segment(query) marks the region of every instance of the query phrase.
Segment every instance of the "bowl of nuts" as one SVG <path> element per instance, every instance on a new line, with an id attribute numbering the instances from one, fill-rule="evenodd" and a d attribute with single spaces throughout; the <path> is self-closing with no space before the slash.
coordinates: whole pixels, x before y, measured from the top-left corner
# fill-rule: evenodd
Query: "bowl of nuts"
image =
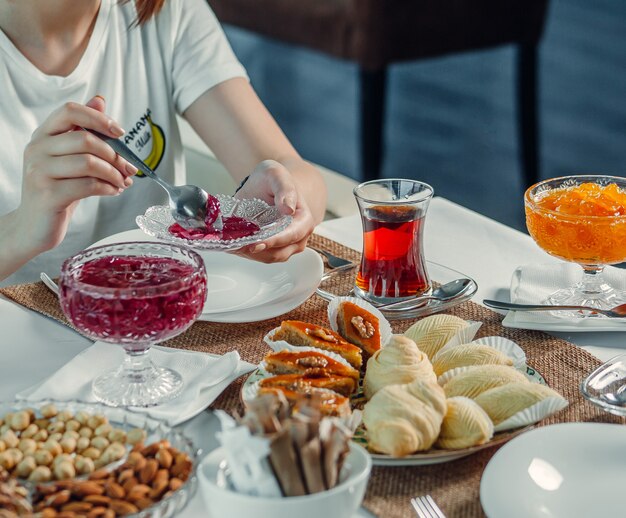
<path id="1" fill-rule="evenodd" d="M 159 517 L 174 516 L 186 505 L 197 486 L 195 471 L 200 452 L 186 436 L 172 429 L 163 422 L 143 414 L 122 408 L 82 402 L 41 401 L 37 402 L 18 401 L 9 403 L 0 403 L 0 472 L 25 487 L 34 512 L 72 512 L 85 515 L 93 511 L 103 516 L 144 516 Z"/>

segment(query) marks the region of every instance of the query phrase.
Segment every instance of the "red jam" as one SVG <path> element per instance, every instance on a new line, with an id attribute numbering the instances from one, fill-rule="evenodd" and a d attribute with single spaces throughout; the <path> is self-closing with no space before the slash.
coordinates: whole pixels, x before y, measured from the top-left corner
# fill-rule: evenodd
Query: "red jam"
<path id="1" fill-rule="evenodd" d="M 169 228 L 169 232 L 177 237 L 193 240 L 203 239 L 208 240 L 231 240 L 249 236 L 254 234 L 260 230 L 260 226 L 244 218 L 233 216 L 222 218 L 223 226 L 221 230 L 214 229 L 213 225 L 219 215 L 220 209 L 219 200 L 215 197 L 209 194 L 207 202 L 207 214 L 205 218 L 206 227 L 189 229 L 183 227 L 177 223 L 172 224 Z"/>
<path id="2" fill-rule="evenodd" d="M 75 275 L 76 280 L 95 289 L 74 289 L 66 284 L 61 285 L 61 299 L 65 312 L 76 327 L 87 334 L 97 338 L 123 343 L 144 342 L 156 342 L 174 335 L 176 331 L 188 327 L 202 311 L 206 290 L 206 277 L 194 277 L 188 282 L 180 282 L 194 272 L 193 266 L 172 258 L 160 257 L 109 256 L 89 261 L 81 265 Z M 124 292 L 95 293 L 98 288 L 118 288 Z M 157 288 L 173 281 L 178 281 L 170 290 Z M 142 288 L 154 287 L 157 293 L 148 290 L 142 295 Z M 136 292 L 130 291 L 136 287 Z"/>

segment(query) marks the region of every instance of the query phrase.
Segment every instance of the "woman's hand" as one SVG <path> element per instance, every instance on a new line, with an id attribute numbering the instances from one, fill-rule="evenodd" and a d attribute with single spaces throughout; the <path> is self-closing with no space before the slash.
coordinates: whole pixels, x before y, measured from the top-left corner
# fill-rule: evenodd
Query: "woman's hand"
<path id="1" fill-rule="evenodd" d="M 56 246 L 63 240 L 73 212 L 79 200 L 92 196 L 117 196 L 133 183 L 131 177 L 138 170 L 118 155 L 103 141 L 86 131 L 73 131 L 81 127 L 92 129 L 112 137 L 119 137 L 125 133 L 117 123 L 104 114 L 105 104 L 103 97 L 96 96 L 85 105 L 70 102 L 53 112 L 34 133 L 24 152 L 24 159 L 21 203 L 16 212 L 14 220 L 19 227 L 19 235 L 24 249 L 30 249 L 33 256 Z"/>
<path id="2" fill-rule="evenodd" d="M 271 205 L 275 205 L 282 214 L 291 215 L 293 219 L 292 223 L 282 232 L 262 242 L 240 249 L 236 253 L 261 262 L 268 263 L 286 261 L 291 255 L 303 251 L 315 225 L 315 221 L 304 197 L 299 194 L 291 174 L 285 166 L 275 160 L 265 160 L 256 167 L 242 188 L 235 195 L 239 198 L 259 198 Z"/>

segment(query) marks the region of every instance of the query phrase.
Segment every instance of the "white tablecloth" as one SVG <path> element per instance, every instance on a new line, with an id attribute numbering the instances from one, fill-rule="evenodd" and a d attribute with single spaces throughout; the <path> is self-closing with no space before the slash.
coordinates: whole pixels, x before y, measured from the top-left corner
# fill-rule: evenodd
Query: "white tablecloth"
<path id="1" fill-rule="evenodd" d="M 427 216 L 425 232 L 425 248 L 427 259 L 467 274 L 477 281 L 479 288 L 473 300 L 479 302 L 486 298 L 508 300 L 510 277 L 516 266 L 527 263 L 555 261 L 536 246 L 530 237 L 442 198 L 434 198 Z M 16 393 L 46 378 L 89 344 L 88 340 L 63 325 L 0 297 L 0 399 L 12 400 Z M 626 350 L 626 333 L 568 333 L 554 334 L 583 347 L 603 361 Z M 316 232 L 359 251 L 361 247 L 361 224 L 357 215 L 321 223 Z M 208 413 L 204 413 L 183 426 L 188 434 L 207 452 L 215 446 L 216 419 Z M 180 517 L 200 517 L 206 515 L 200 495 L 196 496 Z"/>

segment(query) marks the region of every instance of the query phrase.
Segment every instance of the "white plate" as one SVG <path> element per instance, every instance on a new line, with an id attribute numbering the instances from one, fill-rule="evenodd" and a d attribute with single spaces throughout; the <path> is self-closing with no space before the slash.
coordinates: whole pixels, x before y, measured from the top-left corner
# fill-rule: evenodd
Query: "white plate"
<path id="1" fill-rule="evenodd" d="M 299 306 L 315 292 L 323 273 L 323 263 L 318 253 L 307 248 L 301 253 L 293 255 L 287 262 L 268 264 L 252 261 L 236 255 L 222 252 L 196 250 L 203 258 L 207 272 L 207 299 L 199 320 L 217 322 L 238 323 L 265 320 L 285 313 Z M 110 236 L 94 244 L 96 246 L 125 241 L 159 241 L 147 235 L 142 231 L 137 229 Z"/>
<path id="2" fill-rule="evenodd" d="M 383 454 L 370 452 L 374 466 L 413 466 L 430 465 L 448 462 L 470 455 L 479 451 L 502 443 L 530 429 L 533 425 L 523 427 L 496 434 L 491 440 L 484 444 L 467 448 L 456 450 L 433 449 L 429 451 L 400 457 L 393 457 Z M 241 390 L 241 399 L 245 403 L 255 398 L 258 392 L 259 383 L 263 378 L 274 376 L 260 368 L 250 374 L 243 384 Z M 534 369 L 526 365 L 526 376 L 530 381 L 535 383 L 546 384 L 545 380 L 541 374 Z M 352 440 L 367 448 L 367 440 L 364 428 L 358 427 Z M 353 397 L 359 399 L 359 393 Z"/>
<path id="3" fill-rule="evenodd" d="M 554 263 L 522 265 L 516 268 L 512 275 L 510 289 L 510 300 L 515 303 L 528 304 L 542 303 L 549 295 L 558 289 L 566 286 L 570 286 L 579 281 L 582 274 L 580 265 L 572 263 L 558 262 Z M 559 332 L 605 332 L 609 331 L 626 332 L 626 319 L 612 318 L 600 316 L 583 318 L 577 317 L 567 311 L 557 312 L 507 311 L 502 323 L 503 327 Z M 626 290 L 626 270 L 619 268 L 606 266 L 603 275 L 606 281 L 619 290 Z"/>
<path id="4" fill-rule="evenodd" d="M 500 449 L 489 462 L 482 476 L 480 488 L 480 501 L 488 518 L 565 517 L 569 518 L 586 517 L 624 516 L 626 507 L 623 494 L 626 477 L 626 427 L 622 425 L 598 423 L 564 423 L 540 428 L 524 434 L 514 439 Z"/>

